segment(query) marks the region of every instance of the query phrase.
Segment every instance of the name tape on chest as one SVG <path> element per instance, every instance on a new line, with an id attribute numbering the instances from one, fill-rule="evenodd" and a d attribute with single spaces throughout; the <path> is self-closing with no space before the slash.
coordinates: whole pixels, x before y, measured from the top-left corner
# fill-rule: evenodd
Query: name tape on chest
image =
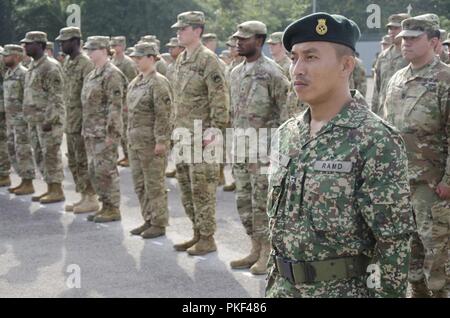
<path id="1" fill-rule="evenodd" d="M 314 165 L 314 170 L 316 171 L 329 172 L 335 172 L 348 173 L 352 171 L 353 163 L 351 162 L 331 161 L 317 161 Z"/>

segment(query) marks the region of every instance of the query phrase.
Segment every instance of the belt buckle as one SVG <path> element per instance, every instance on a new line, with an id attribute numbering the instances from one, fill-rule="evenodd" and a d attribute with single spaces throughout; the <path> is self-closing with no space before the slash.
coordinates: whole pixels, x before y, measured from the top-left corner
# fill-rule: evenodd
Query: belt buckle
<path id="1" fill-rule="evenodd" d="M 316 271 L 315 267 L 308 262 L 303 262 L 305 279 L 305 284 L 311 284 L 315 282 L 317 274 Z"/>
<path id="2" fill-rule="evenodd" d="M 295 281 L 292 269 L 292 265 L 289 261 L 285 261 L 283 258 L 276 256 L 276 262 L 278 269 L 281 275 L 282 276 L 286 279 L 293 285 L 295 285 Z"/>

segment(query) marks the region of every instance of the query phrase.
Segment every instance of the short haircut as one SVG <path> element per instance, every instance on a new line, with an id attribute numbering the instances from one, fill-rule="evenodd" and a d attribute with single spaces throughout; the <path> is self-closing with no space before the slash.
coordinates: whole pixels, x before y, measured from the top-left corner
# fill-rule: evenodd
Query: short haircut
<path id="1" fill-rule="evenodd" d="M 198 24 L 194 24 L 192 25 L 191 25 L 194 30 L 198 28 L 202 29 L 201 30 L 200 38 L 204 33 L 205 27 L 206 26 Z"/>
<path id="2" fill-rule="evenodd" d="M 436 37 L 436 38 L 440 39 L 441 35 L 439 30 L 428 30 L 430 31 L 426 31 L 427 36 L 428 40 L 432 40 L 431 39 Z"/>
<path id="3" fill-rule="evenodd" d="M 336 43 L 332 43 L 333 47 L 334 46 L 336 54 L 338 58 L 342 58 L 344 56 L 349 56 L 356 57 L 356 52 L 352 49 L 351 48 L 341 44 Z"/>
<path id="4" fill-rule="evenodd" d="M 262 40 L 262 44 L 261 46 L 263 47 L 266 41 L 267 35 L 259 34 L 255 35 L 256 40 L 257 39 L 261 39 Z"/>

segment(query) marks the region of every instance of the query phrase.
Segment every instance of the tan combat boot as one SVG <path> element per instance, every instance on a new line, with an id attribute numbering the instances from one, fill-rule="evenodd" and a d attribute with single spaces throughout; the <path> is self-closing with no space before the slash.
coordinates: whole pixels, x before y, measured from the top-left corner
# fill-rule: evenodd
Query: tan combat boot
<path id="1" fill-rule="evenodd" d="M 270 244 L 268 240 L 263 240 L 261 243 L 261 248 L 258 260 L 257 261 L 250 269 L 250 272 L 254 275 L 263 275 L 267 274 L 267 264 L 270 256 L 271 248 Z"/>
<path id="2" fill-rule="evenodd" d="M 188 254 L 192 256 L 198 256 L 205 255 L 212 252 L 215 252 L 217 249 L 214 238 L 211 234 L 211 236 L 202 236 L 201 234 L 199 241 L 194 245 L 191 248 L 187 249 Z"/>
<path id="3" fill-rule="evenodd" d="M 226 185 L 223 187 L 223 191 L 226 192 L 234 192 L 236 190 L 236 186 L 235 182 L 231 183 L 230 185 Z"/>
<path id="4" fill-rule="evenodd" d="M 234 261 L 231 262 L 230 265 L 232 269 L 248 269 L 252 267 L 258 260 L 260 255 L 261 247 L 261 246 L 260 242 L 252 238 L 251 242 L 252 246 L 250 254 L 244 258 Z"/>
<path id="5" fill-rule="evenodd" d="M 62 184 L 60 183 L 53 183 L 49 185 L 49 191 L 45 196 L 41 197 L 39 201 L 43 204 L 48 204 L 60 202 L 64 201 L 65 199 L 64 193 L 62 189 Z"/>
<path id="6" fill-rule="evenodd" d="M 118 208 L 110 206 L 108 206 L 108 207 L 104 212 L 99 215 L 95 217 L 93 221 L 96 223 L 107 223 L 111 222 L 120 221 L 121 220 L 121 216 L 120 211 Z"/>
<path id="7" fill-rule="evenodd" d="M 73 210 L 74 214 L 80 214 L 94 212 L 99 210 L 99 202 L 96 195 L 89 195 L 87 194 L 83 196 L 85 198 L 80 203 L 75 206 Z"/>
<path id="8" fill-rule="evenodd" d="M 130 231 L 130 234 L 136 236 L 140 236 L 143 232 L 147 230 L 151 227 L 151 223 L 148 221 L 147 220 L 144 224 L 139 227 L 134 229 Z"/>
<path id="9" fill-rule="evenodd" d="M 194 237 L 190 240 L 179 244 L 175 244 L 174 247 L 176 251 L 183 252 L 187 251 L 187 249 L 188 249 L 195 245 L 200 239 L 200 234 L 198 231 L 194 231 Z"/>
<path id="10" fill-rule="evenodd" d="M 33 181 L 30 179 L 23 179 L 19 187 L 15 188 L 12 193 L 18 196 L 27 195 L 33 194 L 35 192 L 33 184 Z"/>
<path id="11" fill-rule="evenodd" d="M 32 201 L 35 202 L 40 202 L 40 199 L 46 196 L 50 191 L 50 184 L 47 184 L 47 191 L 44 193 L 40 195 L 34 196 L 32 196 Z"/>
<path id="12" fill-rule="evenodd" d="M 70 204 L 66 204 L 65 207 L 65 212 L 73 212 L 75 207 L 76 206 L 78 205 L 85 200 L 85 194 L 83 193 L 82 192 L 80 200 L 74 203 Z"/>
<path id="13" fill-rule="evenodd" d="M 418 282 L 410 283 L 412 292 L 411 298 L 431 298 L 431 292 L 428 287 L 426 283 L 424 278 Z"/>
<path id="14" fill-rule="evenodd" d="M 175 178 L 176 176 L 176 170 L 174 170 L 172 171 L 166 172 L 165 175 L 167 178 Z"/>
<path id="15" fill-rule="evenodd" d="M 2 176 L 4 177 L 0 177 L 0 187 L 7 187 L 11 186 L 11 181 L 10 176 Z"/>
<path id="16" fill-rule="evenodd" d="M 12 185 L 9 189 L 8 187 L 8 192 L 13 193 L 14 193 L 14 191 L 22 186 L 24 180 L 22 179 L 20 184 L 19 185 L 14 187 Z"/>
<path id="17" fill-rule="evenodd" d="M 85 219 L 90 222 L 94 222 L 95 218 L 101 215 L 107 211 L 108 209 L 108 208 L 107 204 L 103 203 L 102 206 L 103 207 L 96 212 L 96 213 L 90 215 Z"/>
<path id="18" fill-rule="evenodd" d="M 141 233 L 141 237 L 145 239 L 151 239 L 163 236 L 166 234 L 166 230 L 165 227 L 161 227 L 153 225 L 150 228 Z"/>

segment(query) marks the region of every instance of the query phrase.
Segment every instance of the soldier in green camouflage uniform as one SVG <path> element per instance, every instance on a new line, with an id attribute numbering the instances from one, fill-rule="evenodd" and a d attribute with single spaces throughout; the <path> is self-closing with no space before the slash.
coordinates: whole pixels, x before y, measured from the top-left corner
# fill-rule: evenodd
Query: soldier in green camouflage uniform
<path id="1" fill-rule="evenodd" d="M 374 68 L 374 84 L 371 108 L 376 114 L 382 116 L 383 108 L 383 104 L 386 97 L 386 88 L 389 81 L 396 72 L 407 65 L 407 63 L 402 56 L 401 49 L 401 40 L 395 38 L 401 30 L 401 21 L 410 17 L 408 14 L 396 14 L 389 17 L 387 26 L 389 34 L 393 40 L 393 44 L 386 50 L 380 53 Z"/>
<path id="2" fill-rule="evenodd" d="M 126 77 L 129 83 L 136 77 L 138 72 L 136 66 L 135 62 L 129 57 L 124 54 L 126 46 L 126 37 L 122 36 L 116 36 L 111 39 L 111 48 L 115 50 L 115 53 L 112 62 Z M 129 167 L 128 156 L 128 151 L 127 147 L 128 143 L 127 138 L 128 111 L 128 108 L 125 102 L 122 112 L 123 119 L 122 147 L 124 154 L 124 158 L 118 161 L 118 164 L 125 167 Z"/>
<path id="3" fill-rule="evenodd" d="M 398 128 L 405 140 L 409 159 L 409 174 L 415 218 L 418 226 L 418 232 L 413 237 L 409 280 L 412 284 L 413 297 L 430 297 L 429 289 L 435 297 L 448 297 L 444 288 L 446 283 L 445 264 L 448 260 L 448 254 L 450 230 L 450 161 L 448 150 L 449 146 L 450 112 L 450 68 L 439 60 L 433 49 L 439 40 L 439 18 L 433 14 L 426 14 L 402 21 L 403 30 L 398 36 L 403 38 L 404 56 L 411 64 L 394 74 L 388 86 L 384 109 L 386 119 Z"/>
<path id="4" fill-rule="evenodd" d="M 66 107 L 65 130 L 67 142 L 68 156 L 68 164 L 74 180 L 76 192 L 81 194 L 81 200 L 73 204 L 66 205 L 65 210 L 77 214 L 97 211 L 99 207 L 95 192 L 89 178 L 87 154 L 83 136 L 81 135 L 82 125 L 82 112 L 81 93 L 84 80 L 93 69 L 94 65 L 87 55 L 81 52 L 81 32 L 79 28 L 75 27 L 68 27 L 60 30 L 60 34 L 56 40 L 60 42 L 62 50 L 69 57 L 64 61 L 63 68 L 65 76 L 65 95 Z"/>
<path id="5" fill-rule="evenodd" d="M 448 64 L 449 64 L 450 60 L 449 51 L 447 46 L 443 44 L 446 42 L 448 36 L 448 32 L 446 30 L 442 29 L 440 31 L 440 39 L 439 43 L 436 47 L 436 53 L 440 58 L 443 63 Z"/>
<path id="6" fill-rule="evenodd" d="M 177 35 L 181 45 L 185 46 L 186 50 L 178 57 L 175 67 L 176 76 L 173 87 L 174 97 L 174 107 L 176 114 L 175 128 L 184 129 L 194 134 L 195 121 L 200 121 L 204 132 L 208 128 L 224 129 L 229 119 L 229 93 L 222 68 L 218 58 L 215 54 L 201 44 L 201 36 L 205 23 L 205 18 L 203 12 L 193 11 L 179 14 L 177 23 L 171 27 L 177 30 Z M 194 238 L 186 242 L 174 246 L 177 251 L 186 251 L 191 255 L 203 255 L 217 250 L 213 235 L 216 230 L 215 210 L 216 204 L 216 192 L 219 169 L 218 164 L 204 161 L 198 162 L 191 156 L 192 161 L 186 162 L 177 162 L 177 177 L 181 192 L 182 202 L 186 212 L 193 224 Z M 201 132 L 194 135 L 194 143 L 199 142 L 205 147 L 213 142 L 213 138 L 203 137 Z M 194 153 L 194 157 L 202 158 L 200 150 Z"/>
<path id="7" fill-rule="evenodd" d="M 292 80 L 298 97 L 310 105 L 309 109 L 280 127 L 272 147 L 272 151 L 267 211 L 270 219 L 270 230 L 273 254 L 266 292 L 267 297 L 404 297 L 406 293 L 409 252 L 409 239 L 415 227 L 410 204 L 406 153 L 403 141 L 397 131 L 367 109 L 367 105 L 361 104 L 350 95 L 349 78 L 355 64 L 354 56 L 355 46 L 361 32 L 355 23 L 342 16 L 317 13 L 303 18 L 293 23 L 286 29 L 283 41 L 286 48 L 293 56 Z"/>
<path id="8" fill-rule="evenodd" d="M 266 211 L 266 206 L 268 182 L 266 169 L 269 163 L 268 156 L 257 149 L 253 143 L 249 142 L 248 150 L 239 148 L 239 144 L 246 145 L 246 140 L 238 135 L 236 131 L 254 128 L 258 137 L 259 146 L 270 145 L 270 130 L 280 126 L 280 115 L 285 105 L 289 82 L 282 70 L 274 61 L 266 57 L 262 52 L 267 32 L 266 25 L 258 21 L 249 21 L 238 25 L 238 31 L 233 35 L 237 39 L 238 53 L 246 58 L 245 62 L 236 67 L 231 74 L 231 124 L 235 132 L 233 152 L 234 161 L 233 168 L 233 174 L 236 181 L 237 208 L 243 225 L 247 234 L 251 238 L 252 246 L 250 254 L 244 258 L 231 262 L 231 268 L 250 268 L 250 272 L 255 275 L 267 274 L 267 263 L 270 252 L 270 247 L 268 239 L 268 221 Z M 266 135 L 262 134 L 262 129 L 268 130 Z"/>
<path id="9" fill-rule="evenodd" d="M 34 59 L 25 76 L 25 83 L 23 109 L 25 117 L 29 125 L 31 142 L 34 151 L 35 161 L 40 170 L 45 182 L 47 183 L 48 189 L 46 193 L 32 198 L 33 201 L 39 201 L 42 203 L 50 203 L 59 202 L 65 200 L 64 194 L 62 188 L 62 184 L 64 177 L 62 159 L 60 147 L 62 142 L 64 127 L 63 128 L 64 116 L 64 101 L 63 97 L 64 81 L 61 66 L 56 60 L 50 58 L 44 54 L 45 47 L 47 42 L 47 35 L 43 32 L 29 32 L 21 42 L 25 44 L 26 53 Z"/>
<path id="10" fill-rule="evenodd" d="M 6 118 L 5 109 L 3 99 L 3 79 L 6 69 L 3 59 L 2 55 L 0 55 L 0 187 L 6 187 L 11 185 L 10 174 L 10 170 L 11 166 L 8 155 L 7 137 Z M 0 51 L 4 51 L 1 47 Z"/>
<path id="11" fill-rule="evenodd" d="M 118 221 L 121 219 L 120 209 L 120 182 L 117 167 L 117 149 L 120 142 L 122 130 L 122 112 L 126 89 L 127 81 L 123 73 L 108 60 L 109 38 L 102 36 L 89 37 L 85 49 L 96 67 L 85 79 L 81 96 L 83 111 L 82 133 L 84 137 L 88 160 L 88 169 L 91 182 L 102 203 L 102 208 L 96 213 L 88 217 L 88 221 L 93 221 L 99 223 Z"/>
<path id="12" fill-rule="evenodd" d="M 134 235 L 139 235 L 146 239 L 159 237 L 165 234 L 165 229 L 168 224 L 168 205 L 165 184 L 165 170 L 167 162 L 167 153 L 169 149 L 172 130 L 171 116 L 172 106 L 172 94 L 169 82 L 164 76 L 156 72 L 155 66 L 159 53 L 155 44 L 144 43 L 135 45 L 135 51 L 130 55 L 136 58 L 140 73 L 130 84 L 128 88 L 127 99 L 129 110 L 129 123 L 128 128 L 130 161 L 135 190 L 141 206 L 141 211 L 145 224 L 130 232 Z"/>
<path id="13" fill-rule="evenodd" d="M 23 112 L 23 101 L 25 76 L 27 69 L 20 64 L 22 58 L 24 54 L 22 46 L 16 45 L 7 45 L 2 53 L 5 64 L 8 68 L 4 78 L 4 101 L 6 116 L 6 123 L 8 139 L 8 147 L 9 157 L 13 167 L 16 172 L 21 178 L 21 182 L 18 186 L 10 188 L 9 191 L 17 195 L 26 195 L 34 193 L 34 189 L 32 181 L 35 177 L 35 171 L 27 121 L 26 123 Z"/>
<path id="14" fill-rule="evenodd" d="M 290 72 L 291 60 L 286 53 L 286 52 L 282 43 L 283 32 L 276 32 L 271 34 L 267 42 L 274 61 L 281 67 L 283 71 L 285 76 L 290 80 Z"/>

